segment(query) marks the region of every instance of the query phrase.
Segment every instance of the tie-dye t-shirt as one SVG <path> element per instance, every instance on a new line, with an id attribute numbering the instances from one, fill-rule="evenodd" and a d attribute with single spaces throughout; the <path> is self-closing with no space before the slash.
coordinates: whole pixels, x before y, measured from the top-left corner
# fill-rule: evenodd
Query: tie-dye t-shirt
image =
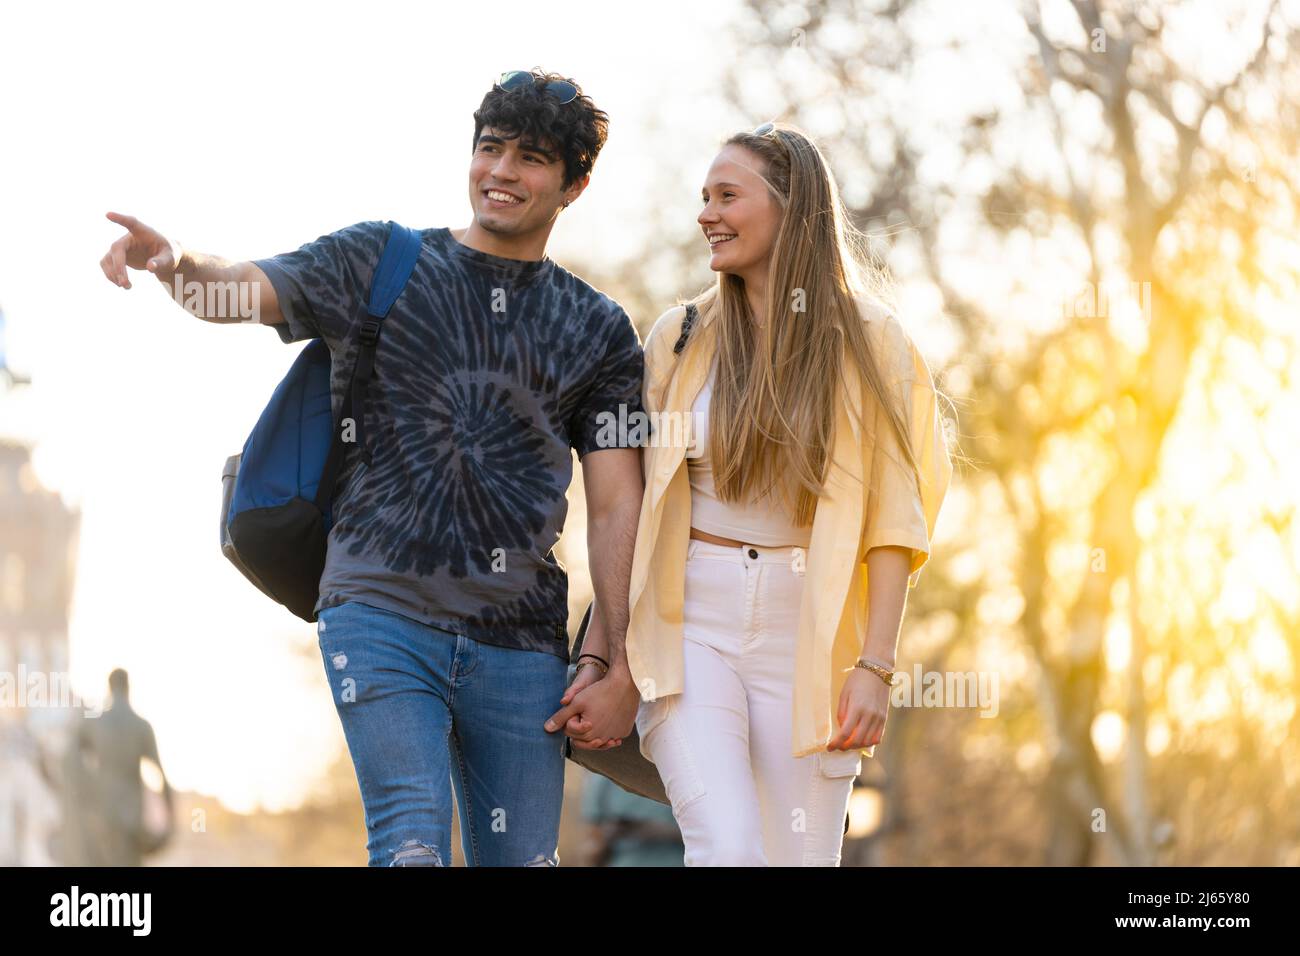
<path id="1" fill-rule="evenodd" d="M 422 251 L 409 283 L 383 322 L 376 355 L 376 374 L 367 391 L 364 435 L 373 463 L 366 467 L 355 443 L 350 444 L 337 482 L 332 526 L 316 610 L 357 600 L 485 643 L 567 656 L 567 574 L 552 552 L 565 520 L 574 448 L 580 457 L 610 444 L 609 421 L 641 411 L 643 353 L 634 325 L 619 304 L 547 258 L 535 262 L 498 257 L 463 246 L 446 228 L 422 230 Z M 369 221 L 350 226 L 282 255 L 256 261 L 276 291 L 285 322 L 276 326 L 284 343 L 323 337 L 333 356 L 333 403 L 337 418 L 357 351 L 356 330 L 389 229 L 385 222 Z"/>

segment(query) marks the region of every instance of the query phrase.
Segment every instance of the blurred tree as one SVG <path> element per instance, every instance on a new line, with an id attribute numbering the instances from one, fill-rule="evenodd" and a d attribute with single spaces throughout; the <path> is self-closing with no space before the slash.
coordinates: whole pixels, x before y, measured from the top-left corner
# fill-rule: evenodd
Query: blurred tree
<path id="1" fill-rule="evenodd" d="M 795 122 L 823 143 L 857 223 L 879 237 L 898 278 L 934 292 L 961 358 L 939 382 L 970 401 L 973 414 L 961 422 L 984 474 L 968 484 L 981 509 L 1000 506 L 1005 545 L 980 582 L 986 596 L 1011 597 L 1019 610 L 995 624 L 1017 632 L 1036 663 L 1050 762 L 1043 779 L 1046 818 L 1045 863 L 1088 865 L 1104 841 L 1112 863 L 1154 863 L 1169 826 L 1154 823 L 1146 742 L 1150 707 L 1166 705 L 1154 680 L 1178 667 L 1184 637 L 1206 644 L 1210 593 L 1194 595 L 1204 615 L 1193 629 L 1150 633 L 1151 604 L 1144 605 L 1143 537 L 1135 525 L 1141 500 L 1160 477 L 1167 437 L 1186 396 L 1193 357 L 1231 339 L 1286 350 L 1278 382 L 1295 366 L 1294 346 L 1254 305 L 1260 293 L 1295 298 L 1295 256 L 1277 261 L 1277 237 L 1295 234 L 1297 192 L 1294 131 L 1300 128 L 1295 29 L 1275 2 L 1218 6 L 1086 1 L 980 5 L 837 0 L 779 3 L 752 0 L 738 30 L 726 90 L 742 116 Z M 1097 743 L 1099 719 L 1107 705 L 1122 712 L 1126 730 L 1121 800 L 1113 798 Z M 975 641 L 974 598 L 962 609 L 941 570 L 908 618 L 940 605 L 964 614 L 953 638 Z M 1108 685 L 1105 638 L 1116 617 L 1130 628 L 1126 685 Z M 1294 602 L 1267 608 L 1300 659 Z M 1264 515 L 1277 535 L 1292 527 L 1293 508 Z M 1197 681 L 1211 681 L 1220 658 L 1197 663 Z M 1093 832 L 1098 809 L 1106 811 L 1103 840 Z M 896 710 L 890 721 L 896 738 L 907 717 Z M 1011 587 L 999 572 L 1019 561 Z M 1262 773 L 1271 786 L 1287 786 L 1281 774 Z"/>

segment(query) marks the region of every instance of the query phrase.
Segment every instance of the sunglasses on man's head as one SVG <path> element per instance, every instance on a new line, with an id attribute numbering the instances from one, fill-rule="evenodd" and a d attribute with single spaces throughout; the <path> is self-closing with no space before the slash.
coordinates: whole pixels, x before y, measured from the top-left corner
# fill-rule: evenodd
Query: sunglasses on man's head
<path id="1" fill-rule="evenodd" d="M 508 92 L 518 91 L 535 84 L 535 76 L 529 71 L 511 71 L 502 74 L 496 84 L 500 88 Z M 546 83 L 543 89 L 546 93 L 554 98 L 562 105 L 572 101 L 578 96 L 578 89 L 574 84 L 560 80 L 553 80 Z"/>

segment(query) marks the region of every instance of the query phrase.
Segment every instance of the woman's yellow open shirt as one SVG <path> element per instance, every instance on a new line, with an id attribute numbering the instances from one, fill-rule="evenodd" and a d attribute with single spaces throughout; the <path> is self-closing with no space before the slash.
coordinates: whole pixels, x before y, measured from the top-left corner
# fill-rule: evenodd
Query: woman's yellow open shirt
<path id="1" fill-rule="evenodd" d="M 793 757 L 824 751 L 835 726 L 835 710 L 843 685 L 864 648 L 868 605 L 866 550 L 885 544 L 913 548 L 908 587 L 914 587 L 929 553 L 938 514 L 953 472 L 929 367 L 895 316 L 864 301 L 863 314 L 876 356 L 892 387 L 909 396 L 910 428 L 920 476 L 920 496 L 882 407 L 872 395 L 863 435 L 855 414 L 867 389 L 861 387 L 838 402 L 833 455 L 826 495 L 818 500 L 806 562 L 795 666 L 793 705 Z M 678 693 L 684 689 L 683 620 L 685 567 L 691 520 L 691 498 L 683 441 L 665 438 L 664 420 L 685 421 L 706 378 L 712 361 L 714 337 L 702 318 L 691 331 L 689 346 L 679 355 L 673 352 L 686 311 L 678 305 L 659 317 L 645 342 L 644 407 L 652 416 L 652 438 L 642 455 L 646 482 L 629 588 L 630 618 L 626 646 L 631 673 L 644 701 Z M 861 751 L 873 757 L 874 745 Z"/>

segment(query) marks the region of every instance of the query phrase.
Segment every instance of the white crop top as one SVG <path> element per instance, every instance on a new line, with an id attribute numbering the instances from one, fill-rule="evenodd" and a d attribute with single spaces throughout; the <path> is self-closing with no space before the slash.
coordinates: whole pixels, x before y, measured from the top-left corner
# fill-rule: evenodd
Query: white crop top
<path id="1" fill-rule="evenodd" d="M 686 457 L 691 494 L 691 526 L 701 531 L 747 543 L 773 547 L 787 546 L 810 547 L 812 524 L 800 527 L 794 524 L 793 516 L 783 504 L 766 499 L 746 504 L 722 501 L 717 497 L 709 452 L 709 424 L 713 376 L 711 372 L 692 408 L 692 439 Z"/>

